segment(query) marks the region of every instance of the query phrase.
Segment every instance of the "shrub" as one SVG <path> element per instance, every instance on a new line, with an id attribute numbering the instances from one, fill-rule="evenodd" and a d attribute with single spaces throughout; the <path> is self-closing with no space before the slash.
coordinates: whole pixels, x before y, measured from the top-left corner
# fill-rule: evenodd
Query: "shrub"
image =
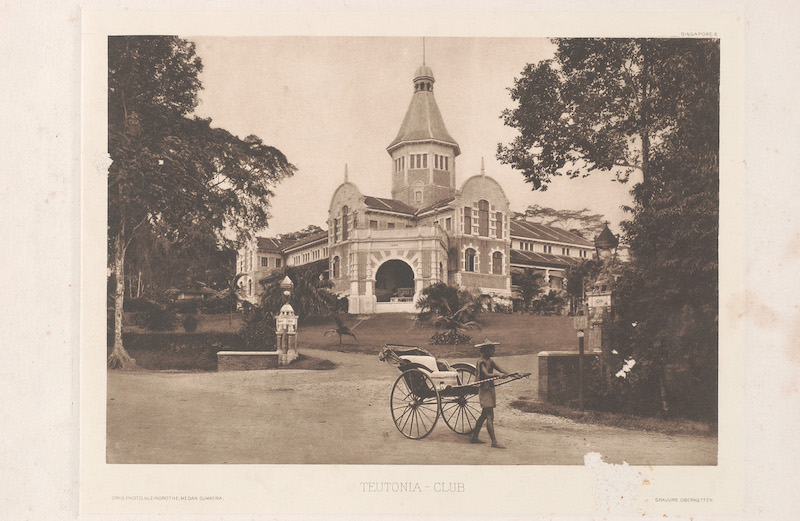
<path id="1" fill-rule="evenodd" d="M 217 367 L 217 352 L 222 351 L 240 350 L 244 347 L 242 340 L 237 334 L 231 333 L 209 332 L 198 333 L 168 332 L 151 332 L 149 333 L 124 333 L 123 340 L 126 349 L 136 361 L 138 366 L 146 369 L 157 370 L 194 370 L 215 371 Z M 108 348 L 110 353 L 112 339 Z"/>
<path id="2" fill-rule="evenodd" d="M 276 324 L 274 316 L 262 307 L 256 306 L 250 306 L 245 308 L 244 315 L 244 324 L 240 330 L 239 334 L 246 348 L 252 350 L 263 350 L 270 351 L 276 349 Z"/>
<path id="3" fill-rule="evenodd" d="M 201 299 L 184 299 L 182 300 L 177 300 L 169 302 L 167 307 L 177 313 L 184 314 L 196 314 L 201 304 Z"/>
<path id="4" fill-rule="evenodd" d="M 560 315 L 562 314 L 567 303 L 567 299 L 553 290 L 552 290 L 531 301 L 530 306 L 532 313 L 539 315 L 549 316 Z"/>
<path id="5" fill-rule="evenodd" d="M 471 344 L 472 340 L 470 335 L 454 330 L 435 332 L 431 337 L 430 343 L 436 345 L 450 345 Z"/>
<path id="6" fill-rule="evenodd" d="M 158 304 L 152 300 L 142 297 L 125 297 L 123 303 L 123 310 L 127 312 L 140 312 L 149 311 L 155 308 L 158 308 Z"/>
<path id="7" fill-rule="evenodd" d="M 601 357 L 595 360 L 586 375 L 586 406 L 594 410 L 641 415 L 652 415 L 658 411 L 660 397 L 654 391 L 653 381 L 656 377 L 653 365 L 645 361 L 637 360 L 635 365 L 627 371 L 622 370 L 625 363 L 629 358 L 617 355 L 607 355 L 604 363 Z M 625 373 L 624 378 L 620 373 Z"/>
<path id="8" fill-rule="evenodd" d="M 211 314 L 221 314 L 231 312 L 235 305 L 230 296 L 223 295 L 221 296 L 215 296 L 202 302 L 201 308 L 204 313 Z"/>
<path id="9" fill-rule="evenodd" d="M 186 315 L 183 321 L 183 327 L 186 332 L 195 332 L 199 323 L 199 319 L 194 315 Z"/>
<path id="10" fill-rule="evenodd" d="M 170 331 L 174 329 L 177 322 L 177 316 L 174 310 L 172 310 L 165 306 L 161 306 L 156 304 L 153 308 L 143 311 L 137 313 L 135 319 L 136 323 L 141 326 L 152 331 Z"/>

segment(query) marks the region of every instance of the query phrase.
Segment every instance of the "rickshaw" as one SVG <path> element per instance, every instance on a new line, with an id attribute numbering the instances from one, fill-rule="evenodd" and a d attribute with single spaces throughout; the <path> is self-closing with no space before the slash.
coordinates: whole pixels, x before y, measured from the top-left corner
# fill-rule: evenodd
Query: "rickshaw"
<path id="1" fill-rule="evenodd" d="M 450 364 L 445 360 L 437 359 L 428 351 L 417 346 L 386 344 L 380 353 L 379 359 L 397 367 L 402 372 L 395 381 L 390 396 L 390 410 L 396 428 L 406 437 L 412 439 L 423 439 L 431 433 L 441 416 L 448 427 L 458 434 L 471 434 L 482 411 L 478 399 L 479 384 L 488 381 L 495 381 L 496 386 L 527 377 L 531 373 L 516 373 L 477 380 L 477 371 L 474 364 L 463 362 Z"/>

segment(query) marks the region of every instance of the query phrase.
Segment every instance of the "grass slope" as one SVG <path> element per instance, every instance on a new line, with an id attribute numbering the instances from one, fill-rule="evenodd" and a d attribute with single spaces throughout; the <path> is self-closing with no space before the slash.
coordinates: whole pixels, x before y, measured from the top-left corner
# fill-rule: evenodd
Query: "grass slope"
<path id="1" fill-rule="evenodd" d="M 472 356 L 476 354 L 472 344 L 458 346 L 430 345 L 429 340 L 435 329 L 417 322 L 414 314 L 393 313 L 358 316 L 348 316 L 344 323 L 352 328 L 357 340 L 347 337 L 343 337 L 343 346 L 339 346 L 338 336 L 334 334 L 325 335 L 325 331 L 334 327 L 332 322 L 306 325 L 299 329 L 298 346 L 318 349 L 377 354 L 386 343 L 422 346 L 437 356 Z M 544 350 L 577 350 L 577 339 L 570 317 L 546 317 L 529 315 L 481 314 L 478 319 L 483 329 L 468 332 L 475 343 L 487 338 L 501 343 L 497 354 L 501 356 L 537 353 Z"/>
<path id="2" fill-rule="evenodd" d="M 338 336 L 334 334 L 325 335 L 325 331 L 336 327 L 332 319 L 301 325 L 299 329 L 298 347 L 359 353 L 377 354 L 386 343 L 422 346 L 438 356 L 472 356 L 476 354 L 472 344 L 459 346 L 435 346 L 428 343 L 435 328 L 417 323 L 414 313 L 389 313 L 370 315 L 342 315 L 345 324 L 352 328 L 357 338 L 344 337 L 340 348 Z M 479 315 L 478 320 L 483 329 L 468 331 L 475 344 L 486 338 L 502 343 L 497 352 L 498 356 L 502 356 L 537 353 L 544 350 L 577 350 L 577 338 L 572 325 L 572 317 L 552 317 L 516 314 L 497 314 L 487 313 Z M 238 332 L 242 324 L 241 313 L 232 315 L 204 315 L 198 324 L 197 332 Z M 142 332 L 137 326 L 126 325 L 125 331 Z"/>

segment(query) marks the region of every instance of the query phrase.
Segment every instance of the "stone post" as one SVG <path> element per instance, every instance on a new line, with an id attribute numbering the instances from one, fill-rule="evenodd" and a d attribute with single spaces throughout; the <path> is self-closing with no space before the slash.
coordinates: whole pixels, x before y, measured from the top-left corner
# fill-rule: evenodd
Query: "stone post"
<path id="1" fill-rule="evenodd" d="M 287 365 L 298 357 L 297 348 L 297 327 L 298 317 L 295 313 L 289 301 L 293 284 L 287 275 L 279 285 L 284 291 L 285 304 L 281 308 L 276 318 L 276 349 L 278 353 L 278 365 Z"/>
<path id="2" fill-rule="evenodd" d="M 588 329 L 586 337 L 586 347 L 588 351 L 603 351 L 602 341 L 604 322 L 607 319 L 612 307 L 611 291 L 589 291 L 586 293 L 588 306 Z"/>

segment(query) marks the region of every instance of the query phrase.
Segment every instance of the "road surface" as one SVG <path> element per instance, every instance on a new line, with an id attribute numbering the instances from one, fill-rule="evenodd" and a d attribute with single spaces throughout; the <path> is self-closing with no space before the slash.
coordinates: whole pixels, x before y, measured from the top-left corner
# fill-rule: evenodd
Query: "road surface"
<path id="1" fill-rule="evenodd" d="M 393 425 L 388 403 L 392 386 L 399 372 L 373 355 L 304 350 L 305 354 L 331 360 L 340 365 L 333 371 L 280 370 L 209 373 L 136 371 L 108 373 L 107 463 L 223 463 L 416 464 L 474 464 L 583 465 L 586 453 L 599 452 L 605 462 L 638 465 L 715 465 L 717 457 L 717 438 L 692 435 L 666 435 L 579 423 L 564 418 L 518 411 L 508 406 L 511 401 L 535 388 L 537 355 L 497 357 L 499 363 L 508 370 L 535 373 L 531 378 L 499 387 L 495 423 L 499 440 L 507 447 L 505 451 L 468 443 L 468 437 L 454 433 L 440 419 L 431 435 L 423 440 L 408 440 Z M 489 440 L 484 427 L 482 439 Z"/>

